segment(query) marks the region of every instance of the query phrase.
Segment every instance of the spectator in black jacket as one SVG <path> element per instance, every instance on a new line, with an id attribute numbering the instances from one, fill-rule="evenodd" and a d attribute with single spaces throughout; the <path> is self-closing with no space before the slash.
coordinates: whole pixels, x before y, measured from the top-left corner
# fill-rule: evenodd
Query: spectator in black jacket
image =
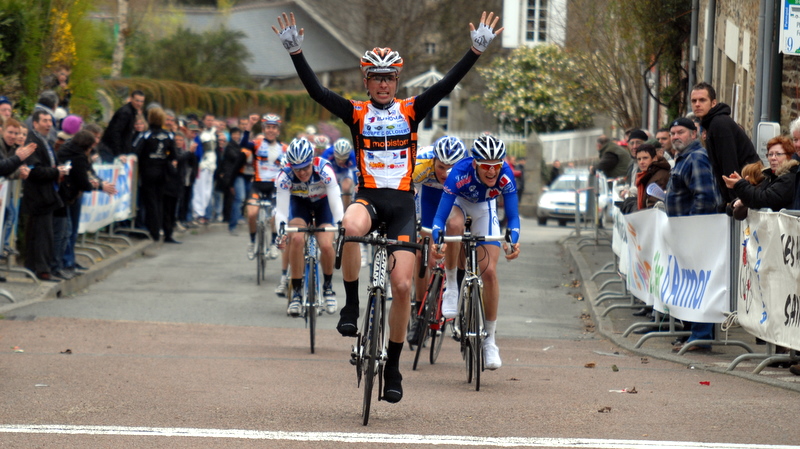
<path id="1" fill-rule="evenodd" d="M 177 162 L 175 158 L 175 143 L 172 134 L 162 128 L 166 117 L 163 109 L 157 106 L 148 110 L 148 122 L 149 128 L 142 140 L 141 146 L 138 154 L 139 159 L 140 191 L 145 214 L 146 225 L 154 241 L 159 241 L 163 224 L 163 195 L 169 171 L 175 169 Z M 180 243 L 169 236 L 165 236 L 165 243 Z"/>
<path id="2" fill-rule="evenodd" d="M 55 154 L 46 137 L 53 125 L 53 117 L 46 111 L 40 109 L 34 111 L 32 118 L 33 126 L 29 133 L 27 143 L 36 143 L 36 151 L 26 160 L 31 172 L 23 183 L 23 195 L 21 203 L 21 212 L 27 216 L 26 231 L 26 252 L 25 261 L 26 267 L 35 273 L 39 279 L 49 281 L 59 281 L 49 273 L 53 250 L 53 212 L 63 205 L 56 190 L 59 179 L 68 172 L 66 167 L 57 167 Z"/>
<path id="3" fill-rule="evenodd" d="M 735 172 L 740 172 L 745 165 L 759 161 L 760 159 L 751 141 L 745 132 L 731 117 L 731 108 L 726 104 L 717 102 L 715 89 L 709 83 L 701 82 L 694 86 L 691 93 L 691 104 L 695 116 L 701 120 L 701 125 L 705 132 L 705 145 L 723 201 L 720 211 L 725 211 L 725 206 L 737 197 L 732 189 L 727 188 L 721 176 L 729 176 Z"/>
<path id="4" fill-rule="evenodd" d="M 144 93 L 138 89 L 132 92 L 128 102 L 116 111 L 112 117 L 102 137 L 99 147 L 99 153 L 103 162 L 111 163 L 115 158 L 129 154 L 133 152 L 134 125 L 138 114 L 141 114 L 145 99 Z"/>
<path id="5" fill-rule="evenodd" d="M 22 146 L 19 145 L 19 140 L 23 126 L 20 122 L 12 118 L 6 119 L 2 129 L 2 138 L 0 138 L 0 176 L 10 178 L 18 178 L 23 179 L 27 177 L 30 169 L 22 163 L 36 150 L 36 145 L 32 143 Z M 17 254 L 9 245 L 9 240 L 16 222 L 16 205 L 9 201 L 4 200 L 5 208 L 5 213 L 3 223 L 3 251 L 4 255 L 13 254 Z"/>
<path id="6" fill-rule="evenodd" d="M 243 198 L 237 197 L 234 187 L 234 183 L 237 177 L 241 175 L 241 170 L 245 163 L 246 157 L 242 151 L 239 142 L 241 138 L 241 130 L 235 127 L 230 130 L 230 139 L 225 146 L 219 167 L 220 175 L 217 181 L 218 188 L 226 194 L 226 197 L 230 197 L 229 232 L 235 236 L 238 221 L 241 217 L 241 210 Z"/>
<path id="7" fill-rule="evenodd" d="M 179 203 L 184 193 L 183 178 L 182 174 L 185 167 L 187 159 L 191 156 L 185 148 L 185 135 L 179 131 L 173 133 L 175 145 L 175 158 L 176 164 L 171 168 L 167 170 L 167 176 L 164 188 L 163 203 L 162 226 L 165 238 L 173 240 L 173 233 L 176 226 L 176 222 Z"/>
<path id="8" fill-rule="evenodd" d="M 57 155 L 59 164 L 72 164 L 69 174 L 65 176 L 60 185 L 59 194 L 65 206 L 68 225 L 68 236 L 61 249 L 56 248 L 56 257 L 61 259 L 59 266 L 61 272 L 57 275 L 66 278 L 73 277 L 77 273 L 74 252 L 80 218 L 81 200 L 83 193 L 94 190 L 100 190 L 109 195 L 117 194 L 115 184 L 104 182 L 96 176 L 91 161 L 91 153 L 99 139 L 99 127 L 88 127 L 79 131 L 61 147 Z"/>

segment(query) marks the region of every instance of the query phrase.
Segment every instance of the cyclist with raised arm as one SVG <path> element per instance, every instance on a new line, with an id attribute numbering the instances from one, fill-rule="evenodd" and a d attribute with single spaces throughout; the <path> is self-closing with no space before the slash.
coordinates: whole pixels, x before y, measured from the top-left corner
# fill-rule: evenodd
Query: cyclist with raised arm
<path id="1" fill-rule="evenodd" d="M 421 236 L 429 236 L 428 230 L 432 228 L 433 222 L 443 190 L 443 185 L 453 165 L 467 156 L 465 147 L 462 141 L 456 137 L 450 136 L 444 136 L 437 140 L 427 151 L 423 151 L 418 155 L 413 175 L 413 181 L 417 189 L 417 201 L 421 227 Z M 445 258 L 451 262 L 452 271 L 446 271 L 447 285 L 457 293 L 458 287 L 456 281 L 456 264 L 460 251 L 460 245 L 451 245 L 448 249 Z M 416 296 L 417 300 L 423 300 L 428 280 L 427 278 L 416 278 Z M 428 257 L 429 268 L 436 263 L 435 257 Z M 416 334 L 408 337 L 410 343 L 416 344 Z M 421 264 L 421 254 L 417 261 Z"/>
<path id="2" fill-rule="evenodd" d="M 410 242 L 415 235 L 415 215 L 412 180 L 417 148 L 417 130 L 420 123 L 436 104 L 451 92 L 503 28 L 493 31 L 500 17 L 483 12 L 478 29 L 470 23 L 472 47 L 444 78 L 417 96 L 402 100 L 395 98 L 403 62 L 399 53 L 388 48 L 375 48 L 366 52 L 360 61 L 364 84 L 369 97 L 368 101 L 349 100 L 324 87 L 311 69 L 301 49 L 305 30 L 297 28 L 293 13 L 278 18 L 279 28 L 272 27 L 290 54 L 298 75 L 311 97 L 349 126 L 353 139 L 359 173 L 359 190 L 355 199 L 344 215 L 342 224 L 348 236 L 362 236 L 377 228 L 382 222 L 387 224 L 387 238 Z M 391 251 L 390 274 L 393 302 L 389 317 L 390 330 L 385 369 L 383 398 L 391 404 L 400 401 L 403 395 L 399 361 L 410 313 L 410 297 L 415 255 L 413 250 L 398 248 Z M 337 330 L 344 336 L 357 336 L 359 311 L 358 280 L 360 268 L 360 251 L 357 243 L 349 242 L 344 245 L 342 263 L 346 302 L 341 311 Z"/>
<path id="3" fill-rule="evenodd" d="M 294 227 L 328 227 L 342 220 L 343 210 L 339 188 L 331 164 L 322 158 L 314 156 L 314 147 L 304 138 L 292 140 L 286 154 L 287 167 L 282 170 L 276 179 L 276 221 Z M 290 316 L 296 317 L 300 315 L 302 300 L 304 234 L 299 232 L 290 234 L 291 243 L 288 250 L 291 275 L 291 299 L 287 311 Z M 323 275 L 323 297 L 325 301 L 327 313 L 332 314 L 337 310 L 336 298 L 332 288 L 332 279 L 334 264 L 333 233 L 319 233 L 317 237 L 321 254 L 320 258 Z"/>
<path id="4" fill-rule="evenodd" d="M 255 258 L 256 223 L 259 208 L 257 204 L 258 198 L 272 199 L 275 185 L 275 179 L 282 169 L 284 162 L 284 156 L 287 146 L 278 140 L 280 132 L 281 118 L 275 114 L 267 114 L 262 117 L 262 126 L 263 136 L 251 141 L 249 129 L 244 131 L 240 145 L 253 152 L 254 177 L 251 183 L 250 198 L 247 203 L 247 213 L 249 228 L 250 242 L 247 248 L 247 256 L 251 261 Z M 274 240 L 270 249 L 270 258 L 277 258 L 278 252 Z M 273 237 L 277 234 L 273 228 Z"/>
<path id="5" fill-rule="evenodd" d="M 463 233 L 465 216 L 472 217 L 471 233 L 478 236 L 497 236 L 501 234 L 496 208 L 496 198 L 502 194 L 512 244 L 510 251 L 505 257 L 508 261 L 517 258 L 520 252 L 519 245 L 520 220 L 518 212 L 518 201 L 513 172 L 505 160 L 506 152 L 504 142 L 488 134 L 476 139 L 471 150 L 472 157 L 463 159 L 454 165 L 444 184 L 442 196 L 433 222 L 432 235 L 436 258 L 444 257 L 447 245 L 437 246 L 439 234 L 445 230 L 448 235 L 459 235 Z M 500 252 L 500 242 L 480 242 L 478 249 L 479 269 L 484 286 L 485 328 L 487 335 L 484 345 L 485 368 L 492 370 L 502 365 L 495 339 L 499 292 L 496 268 Z M 454 318 L 458 312 L 458 288 L 448 275 L 446 290 L 443 297 L 442 314 L 447 318 Z M 502 243 L 503 248 L 509 252 L 508 243 Z M 447 269 L 452 270 L 456 266 L 446 265 Z"/>
<path id="6" fill-rule="evenodd" d="M 342 195 L 342 201 L 345 209 L 350 205 L 352 196 L 355 192 L 357 181 L 357 172 L 355 155 L 350 141 L 344 138 L 340 138 L 334 142 L 333 146 L 323 153 L 322 157 L 330 162 L 336 176 Z"/>

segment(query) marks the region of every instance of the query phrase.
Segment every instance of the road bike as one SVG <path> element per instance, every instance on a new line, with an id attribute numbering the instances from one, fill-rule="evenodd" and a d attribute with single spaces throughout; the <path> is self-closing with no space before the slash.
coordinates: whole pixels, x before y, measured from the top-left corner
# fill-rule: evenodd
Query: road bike
<path id="1" fill-rule="evenodd" d="M 265 278 L 267 255 L 272 238 L 272 228 L 270 220 L 272 213 L 272 203 L 270 199 L 262 196 L 256 201 L 251 200 L 250 204 L 258 205 L 259 209 L 257 218 L 256 233 L 255 258 L 257 262 L 257 285 L 260 285 Z"/>
<path id="2" fill-rule="evenodd" d="M 379 227 L 378 233 L 365 236 L 345 236 L 345 229 L 340 226 L 336 246 L 336 269 L 341 269 L 341 254 L 345 242 L 356 242 L 369 244 L 376 248 L 373 264 L 372 275 L 370 279 L 367 305 L 361 327 L 356 335 L 356 342 L 351 349 L 351 362 L 356 368 L 358 387 L 364 379 L 364 391 L 362 405 L 363 426 L 368 424 L 375 377 L 378 376 L 378 400 L 382 399 L 383 368 L 387 357 L 386 314 L 387 289 L 390 283 L 389 272 L 389 258 L 387 247 L 393 246 L 409 248 L 423 251 L 425 259 L 418 276 L 423 277 L 427 261 L 429 238 L 422 244 L 386 238 L 386 226 L 383 222 Z"/>
<path id="3" fill-rule="evenodd" d="M 283 236 L 287 233 L 301 232 L 305 233 L 304 258 L 303 293 L 303 299 L 301 305 L 301 315 L 305 320 L 310 336 L 310 352 L 315 354 L 315 341 L 316 321 L 325 306 L 322 294 L 317 240 L 315 234 L 321 232 L 338 232 L 338 227 L 289 227 L 281 222 L 279 236 Z"/>
<path id="4" fill-rule="evenodd" d="M 479 242 L 511 241 L 508 231 L 505 236 L 476 236 L 471 233 L 472 217 L 466 217 L 464 234 L 459 236 L 447 236 L 440 234 L 438 243 L 462 242 L 462 252 L 465 258 L 465 275 L 459 291 L 459 312 L 454 322 L 454 338 L 460 342 L 462 356 L 466 363 L 467 384 L 475 380 L 475 390 L 480 391 L 480 374 L 484 370 L 483 349 L 483 343 L 487 335 L 484 324 L 485 320 L 483 298 L 483 285 L 478 266 L 477 248 Z"/>
<path id="5" fill-rule="evenodd" d="M 416 330 L 416 339 L 414 343 L 416 350 L 412 369 L 416 371 L 421 353 L 430 336 L 430 344 L 429 363 L 435 364 L 440 351 L 447 323 L 451 321 L 443 317 L 441 310 L 442 299 L 446 283 L 444 259 L 437 261 L 430 271 L 430 279 L 423 300 L 416 303 L 412 310 L 411 320 L 415 323 L 410 327 Z M 430 235 L 430 229 L 421 229 L 427 231 Z"/>

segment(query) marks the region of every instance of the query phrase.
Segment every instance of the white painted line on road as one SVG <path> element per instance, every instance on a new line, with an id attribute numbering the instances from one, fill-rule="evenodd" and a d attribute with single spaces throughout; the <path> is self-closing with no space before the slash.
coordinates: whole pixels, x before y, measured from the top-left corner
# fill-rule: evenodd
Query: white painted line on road
<path id="1" fill-rule="evenodd" d="M 164 428 L 154 427 L 83 426 L 69 425 L 0 425 L 0 433 L 55 434 L 125 436 L 195 437 L 264 440 L 339 442 L 348 443 L 444 445 L 500 447 L 537 447 L 599 449 L 651 449 L 655 447 L 662 449 L 779 449 L 797 448 L 797 446 L 667 441 L 587 439 L 570 438 L 479 437 L 475 436 L 362 433 L 264 431 L 233 429 Z"/>

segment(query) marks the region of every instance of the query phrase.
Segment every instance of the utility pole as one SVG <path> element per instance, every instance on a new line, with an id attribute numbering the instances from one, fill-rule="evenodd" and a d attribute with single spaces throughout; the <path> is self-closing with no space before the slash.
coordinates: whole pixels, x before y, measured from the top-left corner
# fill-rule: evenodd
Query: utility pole
<path id="1" fill-rule="evenodd" d="M 125 52 L 126 37 L 128 29 L 128 14 L 129 0 L 117 0 L 118 12 L 117 16 L 116 37 L 116 44 L 113 52 L 111 72 L 110 77 L 114 79 L 121 77 L 122 68 Z"/>

